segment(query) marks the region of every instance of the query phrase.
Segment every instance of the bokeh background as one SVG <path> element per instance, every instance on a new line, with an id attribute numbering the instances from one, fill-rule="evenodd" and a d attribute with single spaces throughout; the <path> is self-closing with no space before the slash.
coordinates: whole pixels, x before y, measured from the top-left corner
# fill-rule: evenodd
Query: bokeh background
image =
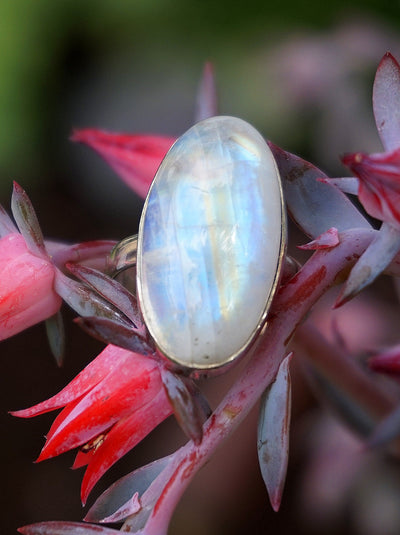
<path id="1" fill-rule="evenodd" d="M 215 66 L 221 113 L 244 117 L 277 144 L 310 160 L 334 176 L 344 174 L 338 155 L 351 150 L 380 151 L 371 108 L 372 79 L 380 59 L 388 49 L 400 59 L 400 2 L 387 0 L 336 0 L 331 2 L 191 0 L 1 0 L 0 5 L 0 200 L 8 210 L 12 180 L 16 180 L 30 193 L 46 237 L 73 242 L 101 238 L 119 239 L 136 232 L 142 203 L 93 152 L 67 141 L 73 128 L 90 126 L 120 131 L 179 135 L 192 124 L 197 86 L 204 62 L 211 59 Z M 394 534 L 400 532 L 400 479 L 397 464 L 382 458 L 354 463 L 361 455 L 361 443 L 317 408 L 313 398 L 295 366 L 294 416 L 291 465 L 281 513 L 272 513 L 258 470 L 256 457 L 255 412 L 197 478 L 176 512 L 170 533 L 200 535 L 252 533 Z M 57 392 L 102 348 L 71 324 L 72 314 L 66 311 L 68 342 L 66 362 L 61 370 L 56 367 L 47 348 L 43 324 L 1 344 L 1 461 L 2 507 L 0 533 L 10 535 L 22 524 L 51 519 L 80 520 L 83 515 L 79 500 L 80 472 L 69 471 L 73 455 L 33 465 L 53 416 L 48 414 L 30 422 L 11 418 L 6 411 L 31 405 Z M 173 450 L 185 440 L 173 422 L 168 422 L 116 466 L 96 488 L 96 494 L 125 472 Z M 393 324 L 376 327 L 377 303 L 366 300 L 357 305 L 371 315 L 353 336 L 354 352 L 360 340 L 370 335 L 372 344 L 384 335 L 395 342 L 398 316 L 393 312 Z M 229 379 L 219 379 L 206 388 L 215 403 Z M 391 311 L 393 295 L 382 288 L 379 306 Z M 354 472 L 352 480 L 337 476 Z"/>

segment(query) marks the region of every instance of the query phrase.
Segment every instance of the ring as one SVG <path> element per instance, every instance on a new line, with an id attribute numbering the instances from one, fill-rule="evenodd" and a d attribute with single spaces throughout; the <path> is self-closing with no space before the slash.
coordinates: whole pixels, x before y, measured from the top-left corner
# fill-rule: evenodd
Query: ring
<path id="1" fill-rule="evenodd" d="M 137 258 L 137 248 L 138 238 L 136 234 L 122 240 L 115 245 L 111 251 L 107 264 L 107 272 L 114 278 L 125 270 L 136 267 Z"/>
<path id="2" fill-rule="evenodd" d="M 138 303 L 146 326 L 160 353 L 176 364 L 194 370 L 210 370 L 228 364 L 246 352 L 265 324 L 269 308 L 279 282 L 286 245 L 286 218 L 280 176 L 272 153 L 264 139 L 254 127 L 239 118 L 220 116 L 207 119 L 193 126 L 174 143 L 160 165 L 148 193 L 141 216 L 138 235 L 119 242 L 112 253 L 111 264 L 114 275 L 135 266 Z"/>

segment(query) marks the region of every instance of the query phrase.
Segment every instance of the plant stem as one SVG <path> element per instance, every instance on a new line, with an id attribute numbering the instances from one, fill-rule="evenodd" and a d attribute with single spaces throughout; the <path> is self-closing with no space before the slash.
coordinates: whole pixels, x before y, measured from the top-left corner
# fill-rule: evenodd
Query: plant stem
<path id="1" fill-rule="evenodd" d="M 334 248 L 316 251 L 297 274 L 284 286 L 280 288 L 274 300 L 267 322 L 267 328 L 263 330 L 253 348 L 251 357 L 242 374 L 204 425 L 203 441 L 197 446 L 191 441 L 177 451 L 173 460 L 173 473 L 155 507 L 143 533 L 147 535 L 164 535 L 176 505 L 184 491 L 196 473 L 207 461 L 216 449 L 228 435 L 232 433 L 244 419 L 266 388 L 274 379 L 280 363 L 286 354 L 288 345 L 297 327 L 303 320 L 309 310 L 316 302 L 331 286 L 344 280 L 353 265 L 373 239 L 376 231 L 365 229 L 354 229 L 340 233 L 340 243 Z M 123 524 L 122 531 L 130 531 L 130 518 Z"/>

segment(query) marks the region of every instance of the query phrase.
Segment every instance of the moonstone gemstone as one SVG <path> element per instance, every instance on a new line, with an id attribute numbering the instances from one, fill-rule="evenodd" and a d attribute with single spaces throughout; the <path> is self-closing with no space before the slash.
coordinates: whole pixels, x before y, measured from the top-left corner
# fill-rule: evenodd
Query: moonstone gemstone
<path id="1" fill-rule="evenodd" d="M 150 189 L 142 215 L 139 230 L 137 264 L 137 288 L 140 306 L 146 324 L 160 352 L 177 364 L 200 370 L 217 367 L 230 362 L 245 351 L 264 322 L 267 310 L 278 281 L 285 240 L 285 219 L 279 173 L 270 149 L 260 134 L 251 125 L 240 119 L 222 116 L 208 119 L 195 125 L 179 138 L 166 155 L 158 170 Z"/>

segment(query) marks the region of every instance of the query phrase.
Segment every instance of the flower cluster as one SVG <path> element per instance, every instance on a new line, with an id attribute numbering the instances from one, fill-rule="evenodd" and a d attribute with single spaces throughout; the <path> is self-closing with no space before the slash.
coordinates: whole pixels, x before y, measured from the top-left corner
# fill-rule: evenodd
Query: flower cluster
<path id="1" fill-rule="evenodd" d="M 61 454 L 71 449 L 80 448 L 74 464 L 74 468 L 88 465 L 82 486 L 82 501 L 85 502 L 88 494 L 96 482 L 107 469 L 145 437 L 150 431 L 171 414 L 172 410 L 163 387 L 159 366 L 155 360 L 144 356 L 109 344 L 76 378 L 59 393 L 48 400 L 28 409 L 14 412 L 13 415 L 26 418 L 64 407 L 53 423 L 38 461 L 44 460 Z"/>
<path id="2" fill-rule="evenodd" d="M 372 217 L 398 228 L 400 224 L 400 183 L 399 179 L 400 173 L 400 124 L 398 120 L 398 107 L 400 103 L 400 67 L 395 58 L 389 52 L 383 58 L 378 68 L 374 85 L 374 94 L 373 98 L 375 121 L 385 152 L 373 154 L 366 154 L 359 152 L 345 155 L 342 159 L 343 163 L 349 167 L 359 181 L 358 188 L 358 197 L 365 209 Z"/>

